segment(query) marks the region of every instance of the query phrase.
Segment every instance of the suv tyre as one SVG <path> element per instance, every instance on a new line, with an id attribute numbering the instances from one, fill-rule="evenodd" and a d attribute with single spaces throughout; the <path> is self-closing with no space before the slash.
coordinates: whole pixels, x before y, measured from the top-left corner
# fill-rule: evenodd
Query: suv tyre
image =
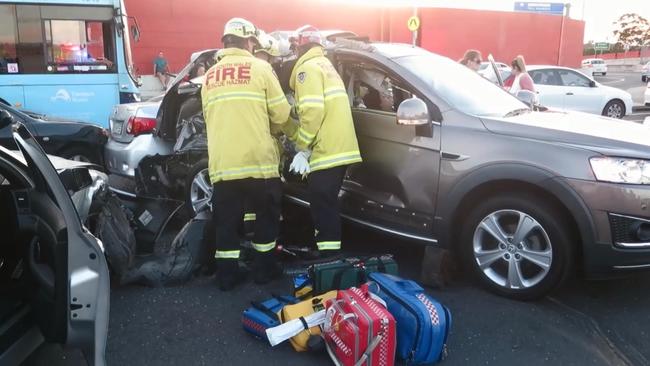
<path id="1" fill-rule="evenodd" d="M 514 194 L 504 194 L 491 197 L 478 204 L 468 215 L 462 226 L 460 255 L 464 266 L 488 289 L 500 295 L 520 300 L 529 300 L 539 298 L 562 283 L 570 274 L 574 261 L 574 251 L 570 233 L 564 214 L 552 205 L 532 195 Z"/>

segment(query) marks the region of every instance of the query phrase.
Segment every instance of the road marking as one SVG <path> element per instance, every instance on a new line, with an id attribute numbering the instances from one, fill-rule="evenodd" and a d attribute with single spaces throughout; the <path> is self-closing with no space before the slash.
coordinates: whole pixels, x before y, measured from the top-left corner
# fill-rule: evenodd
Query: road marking
<path id="1" fill-rule="evenodd" d="M 597 81 L 607 85 L 611 84 L 615 84 L 623 82 L 627 79 L 623 78 L 617 79 L 610 78 L 607 78 L 603 77 L 604 78 L 597 78 Z M 613 79 L 610 81 L 606 81 L 602 79 Z"/>

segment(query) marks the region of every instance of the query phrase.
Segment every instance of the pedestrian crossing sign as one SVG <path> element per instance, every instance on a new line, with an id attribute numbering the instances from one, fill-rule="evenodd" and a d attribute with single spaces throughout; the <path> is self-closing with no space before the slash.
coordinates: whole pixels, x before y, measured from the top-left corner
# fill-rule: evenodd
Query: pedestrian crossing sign
<path id="1" fill-rule="evenodd" d="M 411 16 L 408 20 L 407 25 L 408 29 L 413 32 L 417 31 L 419 29 L 420 25 L 420 20 L 418 16 Z"/>

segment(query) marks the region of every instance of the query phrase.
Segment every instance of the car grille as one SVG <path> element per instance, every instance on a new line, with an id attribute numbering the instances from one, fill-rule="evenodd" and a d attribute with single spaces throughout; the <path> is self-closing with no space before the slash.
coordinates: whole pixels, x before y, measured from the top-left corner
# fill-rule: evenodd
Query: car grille
<path id="1" fill-rule="evenodd" d="M 613 214 L 609 214 L 610 225 L 612 234 L 612 239 L 614 243 L 637 243 L 642 242 L 637 238 L 636 232 L 641 224 L 650 222 L 648 219 L 629 217 Z"/>

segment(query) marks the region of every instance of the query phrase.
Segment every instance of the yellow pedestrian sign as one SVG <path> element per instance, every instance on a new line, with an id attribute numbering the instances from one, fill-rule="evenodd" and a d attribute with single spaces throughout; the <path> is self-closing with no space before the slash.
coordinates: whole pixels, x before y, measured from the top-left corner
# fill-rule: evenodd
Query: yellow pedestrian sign
<path id="1" fill-rule="evenodd" d="M 413 32 L 417 31 L 419 29 L 420 25 L 420 20 L 418 16 L 411 16 L 408 20 L 407 25 L 409 30 Z"/>

